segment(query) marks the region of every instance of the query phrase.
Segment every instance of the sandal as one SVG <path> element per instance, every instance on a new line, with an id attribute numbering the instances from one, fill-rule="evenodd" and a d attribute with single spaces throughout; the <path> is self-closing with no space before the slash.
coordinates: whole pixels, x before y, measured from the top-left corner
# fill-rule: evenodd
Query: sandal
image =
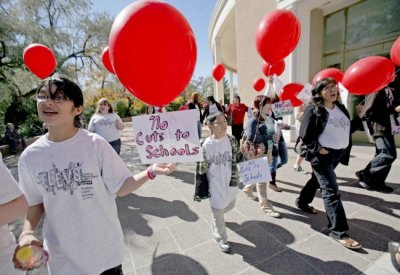
<path id="1" fill-rule="evenodd" d="M 333 238 L 335 240 L 342 245 L 347 248 L 352 250 L 356 250 L 361 249 L 362 246 L 356 241 L 350 238 L 339 239 Z"/>

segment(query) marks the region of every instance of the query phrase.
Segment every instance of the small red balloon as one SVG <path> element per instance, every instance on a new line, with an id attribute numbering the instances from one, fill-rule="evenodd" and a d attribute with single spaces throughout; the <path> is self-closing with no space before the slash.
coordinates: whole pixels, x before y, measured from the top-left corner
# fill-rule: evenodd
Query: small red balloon
<path id="1" fill-rule="evenodd" d="M 40 44 L 35 43 L 31 44 L 24 49 L 23 56 L 24 63 L 27 68 L 35 75 L 40 78 L 43 79 L 51 75 L 54 71 L 56 67 L 56 60 L 53 52 L 49 48 L 45 46 Z"/>
<path id="2" fill-rule="evenodd" d="M 302 105 L 304 103 L 296 97 L 299 92 L 304 88 L 304 85 L 297 83 L 288 83 L 290 84 L 286 84 L 282 89 L 281 93 L 279 97 L 281 101 L 288 100 L 290 100 L 293 107 L 297 107 Z"/>
<path id="3" fill-rule="evenodd" d="M 324 78 L 332 78 L 336 80 L 337 82 L 341 82 L 343 77 L 343 72 L 340 70 L 336 68 L 328 68 L 321 71 L 315 75 L 312 81 L 312 85 L 314 85 L 319 81 Z"/>
<path id="4" fill-rule="evenodd" d="M 212 74 L 215 80 L 218 81 L 219 81 L 224 77 L 225 73 L 225 67 L 221 64 L 216 64 L 213 69 Z"/>
<path id="5" fill-rule="evenodd" d="M 393 79 L 395 72 L 395 67 L 391 61 L 387 58 L 380 56 L 370 56 L 361 59 L 352 64 L 345 72 L 341 83 L 350 93 L 358 95 L 364 95 L 372 93 L 380 90 L 389 84 Z"/>
<path id="6" fill-rule="evenodd" d="M 259 78 L 255 79 L 253 83 L 253 88 L 256 90 L 254 91 L 260 92 L 263 88 L 264 90 L 265 84 L 265 82 L 263 78 Z"/>
<path id="7" fill-rule="evenodd" d="M 102 62 L 104 66 L 110 73 L 115 74 L 115 73 L 112 66 L 110 59 L 109 52 L 109 46 L 105 47 L 103 51 L 101 56 Z"/>
<path id="8" fill-rule="evenodd" d="M 132 94 L 148 104 L 158 106 L 165 106 L 181 94 L 191 79 L 196 64 L 197 52 L 194 33 L 185 17 L 175 8 L 169 4 L 159 1 L 134 1 L 119 13 L 112 26 L 109 37 L 109 47 L 111 64 L 119 80 Z"/>
<path id="9" fill-rule="evenodd" d="M 288 56 L 296 47 L 300 37 L 301 30 L 300 23 L 295 14 L 287 10 L 281 10 L 277 9 L 267 14 L 261 21 L 256 32 L 256 49 L 263 59 L 273 65 Z"/>
<path id="10" fill-rule="evenodd" d="M 271 65 L 267 62 L 264 62 L 262 69 L 263 72 L 265 76 L 273 76 L 274 74 L 278 76 L 280 76 L 283 72 L 285 68 L 285 64 L 284 60 L 280 60 L 282 61 L 279 61 L 273 65 Z"/>
<path id="11" fill-rule="evenodd" d="M 395 65 L 400 66 L 400 37 L 396 39 L 396 40 L 392 46 L 390 52 L 390 58 L 391 60 Z"/>

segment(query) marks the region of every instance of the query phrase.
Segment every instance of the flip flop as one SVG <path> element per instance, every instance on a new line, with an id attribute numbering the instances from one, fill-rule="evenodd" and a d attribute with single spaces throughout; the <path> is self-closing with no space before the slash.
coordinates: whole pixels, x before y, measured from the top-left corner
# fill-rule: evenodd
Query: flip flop
<path id="1" fill-rule="evenodd" d="M 353 250 L 357 250 L 362 248 L 362 246 L 356 241 L 350 238 L 346 238 L 340 239 L 332 238 L 342 245 L 347 248 Z"/>

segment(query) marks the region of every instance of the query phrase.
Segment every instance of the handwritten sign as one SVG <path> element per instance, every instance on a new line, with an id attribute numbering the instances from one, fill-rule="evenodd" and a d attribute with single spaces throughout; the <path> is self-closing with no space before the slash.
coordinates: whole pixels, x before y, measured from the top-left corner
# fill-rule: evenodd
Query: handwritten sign
<path id="1" fill-rule="evenodd" d="M 240 180 L 245 185 L 251 184 L 255 183 L 268 182 L 272 180 L 269 168 L 267 157 L 262 157 L 264 158 L 260 158 L 247 161 L 239 163 Z"/>
<path id="2" fill-rule="evenodd" d="M 280 96 L 282 88 L 284 85 L 280 78 L 276 75 L 274 74 L 273 78 L 274 80 L 274 89 L 277 95 Z"/>
<path id="3" fill-rule="evenodd" d="M 393 114 L 390 115 L 391 127 L 392 133 L 393 135 L 397 135 L 400 134 L 400 127 L 399 116 L 396 121 L 396 119 L 395 119 Z"/>
<path id="4" fill-rule="evenodd" d="M 275 117 L 280 117 L 293 114 L 293 108 L 290 100 L 283 100 L 285 101 L 280 101 L 273 104 L 272 105 L 272 109 L 274 113 Z"/>
<path id="5" fill-rule="evenodd" d="M 347 109 L 348 93 L 349 95 L 349 93 L 347 89 L 339 82 L 338 85 L 338 87 L 340 95 L 342 102 L 343 106 L 344 104 Z"/>
<path id="6" fill-rule="evenodd" d="M 200 146 L 197 127 L 197 121 L 198 111 L 194 109 L 190 110 L 164 113 L 159 113 L 148 115 L 138 116 L 132 117 L 135 141 L 142 164 L 178 162 L 195 162 L 203 159 L 202 149 Z"/>

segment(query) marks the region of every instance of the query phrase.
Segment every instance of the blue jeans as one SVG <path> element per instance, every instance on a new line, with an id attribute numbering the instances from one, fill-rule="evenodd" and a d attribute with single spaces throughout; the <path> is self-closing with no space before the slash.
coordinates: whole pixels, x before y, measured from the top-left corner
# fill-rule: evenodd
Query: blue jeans
<path id="1" fill-rule="evenodd" d="M 282 136 L 278 143 L 278 156 L 272 158 L 272 162 L 270 166 L 270 171 L 271 173 L 276 172 L 276 168 L 277 169 L 286 164 L 287 164 L 288 160 L 288 153 L 286 143 Z"/>
<path id="2" fill-rule="evenodd" d="M 328 149 L 329 153 L 326 155 L 317 154 L 315 158 L 310 161 L 313 169 L 312 176 L 300 192 L 300 196 L 298 202 L 299 205 L 305 206 L 312 202 L 315 195 L 316 190 L 320 188 L 325 207 L 327 217 L 329 223 L 328 228 L 332 237 L 339 239 L 348 237 L 347 233 L 348 225 L 344 209 L 340 198 L 335 171 L 334 171 L 338 164 L 345 150 L 338 150 Z"/>
<path id="3" fill-rule="evenodd" d="M 117 139 L 119 140 L 115 140 L 108 143 L 114 148 L 114 149 L 117 153 L 118 155 L 120 154 L 121 146 L 121 139 Z"/>
<path id="4" fill-rule="evenodd" d="M 202 123 L 199 121 L 197 122 L 198 126 L 198 131 L 199 139 L 201 139 L 202 135 Z"/>

